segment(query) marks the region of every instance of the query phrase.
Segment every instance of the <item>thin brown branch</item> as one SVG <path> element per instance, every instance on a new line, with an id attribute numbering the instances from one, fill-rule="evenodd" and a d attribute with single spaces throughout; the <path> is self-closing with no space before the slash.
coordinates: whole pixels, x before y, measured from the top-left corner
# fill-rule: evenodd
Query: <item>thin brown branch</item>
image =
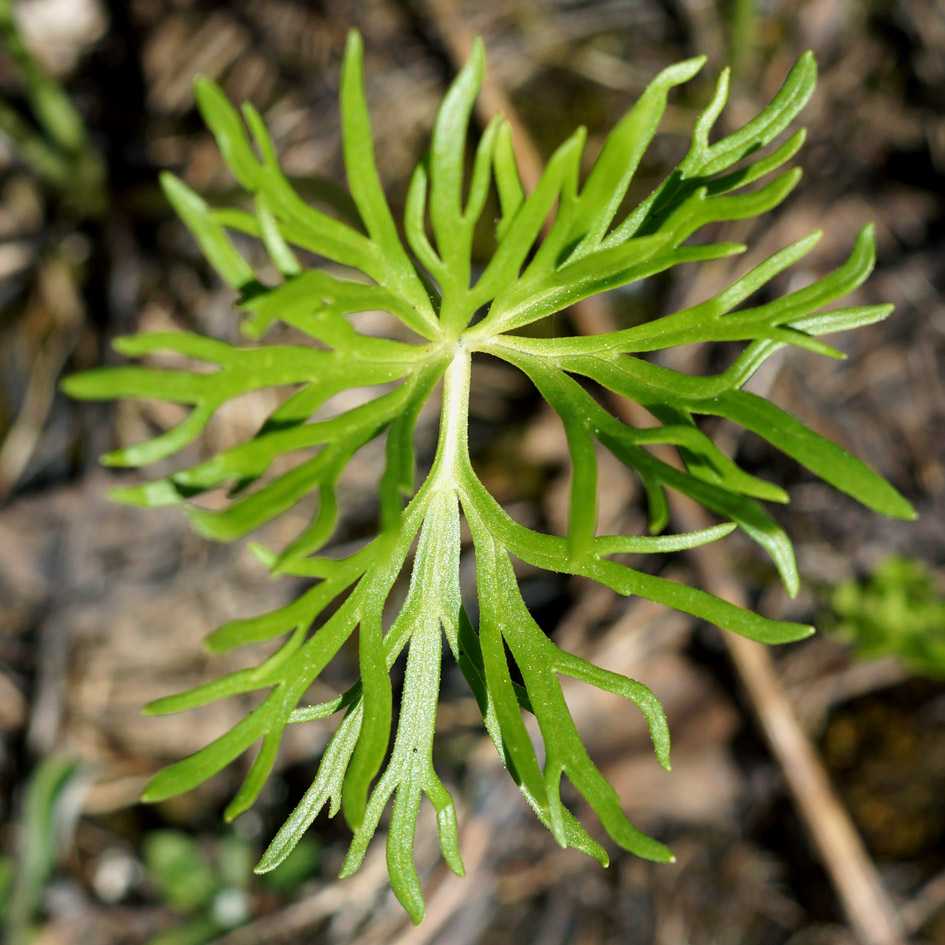
<path id="1" fill-rule="evenodd" d="M 897 912 L 882 886 L 881 880 L 846 809 L 840 802 L 814 746 L 800 726 L 794 708 L 779 681 L 769 650 L 760 644 L 733 634 L 725 634 L 725 644 L 762 730 L 790 790 L 797 811 L 803 819 L 840 900 L 854 934 L 863 945 L 902 945 L 904 941 Z M 693 548 L 692 557 L 703 588 L 734 604 L 745 606 L 744 594 L 733 577 L 726 556 L 717 549 Z M 672 503 L 674 517 L 684 529 L 704 527 L 708 520 L 700 508 L 682 498 Z"/>

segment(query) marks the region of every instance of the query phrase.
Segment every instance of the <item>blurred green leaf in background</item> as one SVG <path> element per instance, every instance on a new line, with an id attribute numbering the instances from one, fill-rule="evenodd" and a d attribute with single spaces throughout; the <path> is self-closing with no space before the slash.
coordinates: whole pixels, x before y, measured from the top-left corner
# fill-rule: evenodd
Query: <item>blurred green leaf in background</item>
<path id="1" fill-rule="evenodd" d="M 830 623 L 835 631 L 853 646 L 858 656 L 866 659 L 893 656 L 914 672 L 938 678 L 945 678 L 945 596 L 931 568 L 919 559 L 895 554 L 885 559 L 870 577 L 862 580 L 849 579 L 836 586 L 829 597 Z"/>

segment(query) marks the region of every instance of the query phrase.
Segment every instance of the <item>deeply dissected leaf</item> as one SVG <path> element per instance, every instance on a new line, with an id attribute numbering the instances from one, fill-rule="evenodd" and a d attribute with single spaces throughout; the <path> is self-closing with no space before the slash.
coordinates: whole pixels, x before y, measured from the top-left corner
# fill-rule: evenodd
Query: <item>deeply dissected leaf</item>
<path id="1" fill-rule="evenodd" d="M 232 820 L 253 805 L 273 767 L 284 728 L 341 714 L 313 784 L 256 867 L 263 872 L 280 864 L 321 811 L 344 812 L 354 834 L 341 874 L 356 871 L 390 802 L 387 859 L 393 890 L 416 922 L 424 915 L 422 884 L 412 857 L 417 816 L 425 796 L 436 811 L 442 854 L 453 871 L 462 874 L 455 805 L 433 765 L 433 744 L 444 640 L 472 689 L 493 744 L 528 803 L 562 846 L 572 846 L 607 864 L 607 853 L 565 806 L 560 785 L 566 776 L 619 846 L 655 861 L 671 860 L 669 849 L 629 824 L 615 790 L 588 755 L 562 694 L 561 675 L 620 695 L 643 712 L 659 764 L 669 768 L 669 733 L 657 696 L 644 685 L 562 651 L 535 621 L 519 590 L 514 563 L 590 578 L 618 592 L 658 601 L 737 633 L 772 644 L 801 639 L 811 627 L 771 619 L 614 559 L 621 554 L 668 553 L 717 540 L 738 528 L 770 554 L 790 594 L 799 586 L 791 541 L 760 504 L 787 501 L 785 490 L 742 469 L 696 423 L 700 415 L 723 417 L 764 438 L 821 478 L 883 514 L 912 518 L 909 502 L 863 463 L 769 402 L 740 388 L 784 344 L 839 357 L 819 336 L 884 319 L 888 305 L 822 309 L 863 283 L 874 262 L 872 230 L 863 229 L 846 264 L 800 289 L 772 297 L 771 281 L 814 249 L 818 232 L 778 251 L 708 300 L 623 330 L 595 336 L 526 337 L 517 331 L 590 296 L 672 268 L 740 253 L 741 244 L 688 242 L 705 225 L 763 215 L 783 201 L 798 182 L 799 170 L 783 168 L 803 143 L 803 130 L 777 143 L 813 91 L 817 71 L 811 54 L 802 56 L 771 103 L 743 127 L 710 144 L 710 134 L 728 98 L 727 71 L 695 124 L 688 154 L 657 188 L 619 221 L 617 215 L 674 88 L 695 76 L 704 60 L 691 59 L 661 72 L 610 134 L 585 179 L 579 174 L 586 136 L 580 128 L 555 151 L 531 194 L 522 184 L 509 125 L 497 116 L 470 149 L 472 115 L 485 67 L 480 42 L 446 94 L 433 127 L 430 148 L 410 178 L 402 238 L 382 186 L 368 112 L 361 38 L 349 35 L 341 81 L 343 150 L 350 195 L 333 193 L 322 211 L 293 191 L 261 115 L 249 105 L 240 112 L 205 78 L 196 83 L 196 101 L 233 175 L 250 198 L 244 206 L 212 208 L 175 176 L 163 175 L 164 192 L 219 275 L 238 293 L 246 345 L 236 346 L 182 331 L 142 334 L 115 342 L 125 356 L 202 362 L 199 368 L 132 365 L 89 371 L 66 380 L 68 393 L 88 400 L 135 396 L 184 405 L 191 411 L 177 427 L 103 457 L 112 466 L 143 466 L 181 454 L 226 402 L 260 388 L 281 387 L 285 396 L 257 431 L 243 441 L 159 478 L 113 490 L 117 500 L 150 507 L 178 505 L 201 534 L 223 542 L 243 537 L 316 495 L 310 521 L 280 551 L 251 547 L 273 574 L 293 574 L 313 582 L 296 600 L 270 613 L 231 622 L 208 637 L 212 652 L 280 640 L 262 663 L 154 702 L 146 710 L 154 714 L 187 710 L 227 696 L 259 692 L 257 707 L 228 733 L 156 775 L 144 795 L 154 801 L 191 789 L 258 744 L 254 761 L 225 815 Z M 567 534 L 547 535 L 516 523 L 483 486 L 470 456 L 467 430 L 471 359 L 487 353 L 521 370 L 561 419 L 572 461 Z M 339 483 L 357 451 L 383 437 L 385 457 L 377 475 L 378 533 L 344 559 L 326 551 L 345 512 Z M 597 522 L 599 450 L 607 450 L 640 476 L 649 506 L 650 535 L 602 535 Z M 705 340 L 742 345 L 729 368 L 711 377 L 693 377 L 645 360 L 646 353 Z M 345 692 L 308 705 L 304 695 L 346 642 L 356 638 L 360 675 Z M 669 489 L 693 498 L 722 520 L 700 532 L 666 536 Z M 494 186 L 499 207 L 493 256 L 474 269 L 472 240 Z M 417 451 L 421 410 L 440 391 L 439 435 L 432 461 Z M 634 400 L 655 417 L 653 426 L 636 428 L 620 419 L 594 389 Z M 255 236 L 279 280 L 266 286 L 229 233 Z M 460 580 L 463 518 L 471 534 L 478 593 L 464 603 Z M 381 338 L 358 327 L 362 312 L 389 312 L 400 328 Z M 406 672 L 397 712 L 390 668 L 406 649 Z M 261 343 L 280 324 L 312 344 Z M 410 575 L 406 599 L 389 615 L 391 591 Z M 677 465 L 647 449 L 659 444 L 676 450 Z M 208 506 L 202 496 L 222 488 L 229 493 Z M 316 254 L 316 266 L 303 265 L 298 249 Z"/>

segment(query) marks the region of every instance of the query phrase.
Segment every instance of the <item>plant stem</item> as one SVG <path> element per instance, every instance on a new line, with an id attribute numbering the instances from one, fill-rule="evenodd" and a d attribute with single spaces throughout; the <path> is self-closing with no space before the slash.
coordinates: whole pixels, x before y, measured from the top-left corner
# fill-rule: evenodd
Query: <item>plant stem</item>
<path id="1" fill-rule="evenodd" d="M 461 465 L 468 462 L 468 415 L 471 363 L 469 351 L 458 341 L 452 360 L 444 373 L 440 427 L 435 461 L 431 475 L 435 489 L 452 489 L 456 483 Z"/>

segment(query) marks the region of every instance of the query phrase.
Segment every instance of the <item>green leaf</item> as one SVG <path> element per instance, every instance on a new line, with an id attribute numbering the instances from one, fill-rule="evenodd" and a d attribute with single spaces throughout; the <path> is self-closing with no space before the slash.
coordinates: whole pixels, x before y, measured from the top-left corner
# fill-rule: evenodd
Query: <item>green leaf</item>
<path id="1" fill-rule="evenodd" d="M 194 84 L 194 93 L 197 106 L 206 125 L 212 131 L 224 160 L 238 182 L 246 191 L 255 192 L 260 170 L 259 164 L 252 150 L 239 114 L 219 87 L 205 76 L 198 76 Z"/>
<path id="2" fill-rule="evenodd" d="M 198 751 L 164 769 L 152 778 L 142 793 L 142 801 L 153 803 L 187 792 L 207 780 L 234 760 L 267 731 L 272 721 L 277 703 L 277 694 L 270 694 L 264 702 L 231 730 Z"/>
<path id="3" fill-rule="evenodd" d="M 496 237 L 498 241 L 503 242 L 509 226 L 527 197 L 521 182 L 515 157 L 511 134 L 511 127 L 508 122 L 502 121 L 499 126 L 494 154 L 494 171 L 496 188 L 501 210 L 501 216 L 496 226 Z"/>
<path id="4" fill-rule="evenodd" d="M 429 149 L 411 174 L 401 235 L 382 185 L 367 103 L 362 40 L 349 34 L 340 84 L 344 166 L 350 192 L 322 183 L 305 190 L 323 209 L 312 207 L 284 173 L 261 113 L 248 104 L 240 111 L 206 78 L 196 82 L 196 101 L 246 199 L 236 207 L 210 207 L 176 177 L 162 176 L 164 191 L 212 266 L 240 295 L 242 346 L 186 332 L 149 332 L 116 341 L 118 354 L 145 362 L 91 370 L 66 379 L 63 390 L 83 399 L 140 398 L 185 406 L 189 412 L 176 426 L 102 457 L 110 465 L 132 467 L 181 458 L 154 479 L 113 488 L 115 500 L 147 507 L 178 506 L 199 534 L 229 542 L 291 514 L 293 529 L 273 527 L 281 546 L 248 548 L 271 575 L 302 578 L 294 599 L 270 612 L 229 622 L 206 639 L 211 653 L 276 640 L 256 663 L 149 704 L 147 714 L 186 711 L 229 696 L 257 693 L 255 707 L 227 733 L 153 777 L 144 798 L 155 802 L 194 788 L 256 745 L 256 754 L 224 815 L 231 820 L 251 807 L 274 769 L 284 727 L 339 717 L 312 784 L 255 869 L 269 872 L 286 859 L 321 811 L 344 815 L 354 833 L 341 875 L 357 870 L 388 809 L 387 865 L 393 891 L 415 922 L 426 910 L 413 848 L 423 798 L 434 806 L 442 858 L 461 876 L 456 806 L 433 761 L 444 638 L 476 700 L 488 735 L 526 802 L 557 841 L 607 864 L 607 852 L 561 800 L 565 778 L 587 802 L 612 842 L 652 861 L 672 860 L 669 849 L 628 822 L 617 793 L 588 753 L 563 696 L 562 676 L 620 696 L 645 716 L 657 763 L 669 769 L 669 730 L 657 695 L 644 684 L 560 650 L 527 609 L 515 563 L 595 581 L 621 594 L 642 596 L 755 640 L 778 644 L 804 638 L 813 628 L 763 616 L 614 556 L 683 552 L 741 530 L 770 555 L 789 594 L 797 594 L 799 578 L 791 541 L 760 503 L 788 501 L 784 489 L 749 472 L 696 424 L 700 415 L 723 417 L 763 437 L 827 482 L 885 515 L 914 517 L 908 501 L 865 464 L 742 385 L 784 344 L 836 359 L 843 353 L 819 337 L 885 319 L 891 306 L 858 305 L 822 310 L 862 284 L 875 263 L 872 227 L 863 228 L 846 263 L 804 286 L 779 295 L 772 283 L 818 244 L 820 230 L 778 251 L 711 296 L 689 307 L 593 337 L 572 336 L 560 318 L 539 338 L 514 333 L 576 302 L 686 264 L 698 266 L 746 251 L 743 243 L 707 241 L 704 228 L 763 215 L 789 197 L 801 174 L 788 166 L 805 137 L 789 127 L 813 90 L 817 71 L 811 54 L 801 57 L 770 104 L 740 128 L 710 141 L 729 94 L 727 69 L 694 124 L 688 153 L 647 197 L 616 219 L 675 88 L 696 75 L 705 60 L 691 59 L 660 72 L 612 131 L 583 180 L 584 129 L 578 129 L 555 150 L 532 192 L 525 192 L 509 124 L 497 116 L 474 138 L 473 119 L 485 65 L 480 41 L 447 91 L 433 124 Z M 560 418 L 567 443 L 571 480 L 566 534 L 548 534 L 520 525 L 496 501 L 475 472 L 469 450 L 469 402 L 473 360 L 498 357 L 522 373 Z M 602 449 L 640 477 L 648 509 L 650 534 L 598 534 Z M 224 448 L 189 449 L 224 404 L 266 388 L 277 402 L 261 424 Z M 693 376 L 645 359 L 646 353 L 702 342 L 740 345 L 717 375 Z M 375 527 L 365 526 L 362 502 L 352 532 L 346 477 L 355 457 L 371 444 L 376 507 Z M 661 534 L 672 518 L 667 489 L 691 498 L 720 521 L 694 532 Z M 262 286 L 229 233 L 257 240 L 281 281 Z M 358 664 L 343 692 L 309 695 L 341 650 Z M 498 211 L 493 255 L 473 261 L 473 236 L 494 190 Z M 475 559 L 476 628 L 463 607 L 459 576 L 464 540 Z M 653 418 L 644 428 L 626 422 L 620 398 L 632 399 Z M 255 343 L 280 324 L 305 343 L 269 345 Z M 364 543 L 343 557 L 334 545 L 340 525 Z M 394 687 L 390 671 L 405 653 L 404 686 Z M 439 407 L 439 432 L 433 445 L 426 424 Z M 377 311 L 389 313 L 392 328 L 377 334 Z M 195 924 L 185 934 L 207 938 L 208 927 Z"/>
<path id="5" fill-rule="evenodd" d="M 352 29 L 348 36 L 341 82 L 341 108 L 345 166 L 351 194 L 373 242 L 384 259 L 387 277 L 383 282 L 414 303 L 425 322 L 432 325 L 432 314 L 426 292 L 402 246 L 381 185 L 375 161 L 373 141 L 364 90 L 363 69 L 363 45 L 359 34 Z"/>
<path id="6" fill-rule="evenodd" d="M 516 284 L 518 275 L 533 245 L 539 236 L 543 225 L 567 177 L 575 175 L 583 148 L 585 133 L 579 130 L 557 149 L 550 159 L 535 190 L 520 204 L 510 220 L 494 255 L 473 287 L 468 304 L 474 312 L 504 290 L 511 291 Z M 492 321 L 499 319 L 494 310 L 479 325 L 480 333 L 488 327 L 493 328 Z"/>
<path id="7" fill-rule="evenodd" d="M 168 200 L 194 236 L 210 263 L 227 283 L 245 294 L 260 286 L 252 269 L 236 249 L 221 227 L 211 216 L 207 204 L 178 178 L 165 171 L 160 178 L 160 183 Z"/>
<path id="8" fill-rule="evenodd" d="M 334 816 L 340 808 L 344 774 L 355 747 L 360 730 L 362 708 L 359 701 L 348 710 L 322 755 L 317 776 L 293 812 L 277 833 L 255 868 L 256 873 L 266 873 L 274 869 L 287 858 L 326 804 L 330 804 L 330 815 Z"/>
<path id="9" fill-rule="evenodd" d="M 209 905 L 217 889 L 217 880 L 209 863 L 194 839 L 182 831 L 165 829 L 149 831 L 143 842 L 144 863 L 152 880 L 158 887 L 162 900 L 173 909 L 184 914 L 193 913 Z"/>
<path id="10" fill-rule="evenodd" d="M 452 84 L 440 107 L 431 137 L 430 164 L 430 218 L 439 256 L 444 265 L 443 271 L 451 278 L 453 291 L 468 289 L 472 230 L 478 215 L 467 221 L 463 200 L 463 183 L 467 132 L 471 113 L 482 80 L 483 64 L 483 50 L 481 41 L 477 39 L 474 43 L 468 62 Z M 473 191 L 470 196 L 470 203 L 478 203 L 480 213 L 484 202 L 483 173 L 488 171 L 490 163 L 490 144 L 494 130 L 482 138 L 485 143 L 477 155 Z M 449 293 L 447 287 L 443 287 L 444 297 Z"/>
<path id="11" fill-rule="evenodd" d="M 504 747 L 522 785 L 546 815 L 549 803 L 535 749 L 522 720 L 518 697 L 511 678 L 502 640 L 502 625 L 506 617 L 504 609 L 504 596 L 496 563 L 498 553 L 493 540 L 484 525 L 480 528 L 476 548 L 477 585 L 479 590 L 480 618 L 479 633 L 486 687 L 489 693 Z M 479 525 L 474 511 L 464 503 L 464 511 L 472 529 Z"/>
<path id="12" fill-rule="evenodd" d="M 830 441 L 810 430 L 789 414 L 760 397 L 745 391 L 729 391 L 708 403 L 691 405 L 694 411 L 726 417 L 763 437 L 840 491 L 844 492 L 881 514 L 909 520 L 916 519 L 916 514 L 911 504 L 885 480 L 861 461 Z"/>
<path id="13" fill-rule="evenodd" d="M 665 68 L 643 93 L 637 103 L 624 117 L 609 135 L 582 189 L 571 223 L 570 240 L 580 240 L 571 258 L 582 256 L 601 243 L 625 195 L 642 157 L 655 134 L 665 109 L 669 89 L 690 80 L 704 65 L 706 57 L 699 57 Z"/>

